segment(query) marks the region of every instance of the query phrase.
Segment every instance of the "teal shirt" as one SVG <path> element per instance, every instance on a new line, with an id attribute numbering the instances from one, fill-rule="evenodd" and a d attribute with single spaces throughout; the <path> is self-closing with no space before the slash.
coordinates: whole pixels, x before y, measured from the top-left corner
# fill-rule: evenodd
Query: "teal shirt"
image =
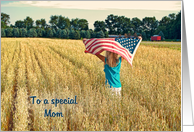
<path id="1" fill-rule="evenodd" d="M 105 83 L 106 85 L 108 80 L 108 85 L 109 83 L 110 87 L 118 88 L 121 87 L 120 76 L 121 59 L 121 56 L 119 59 L 119 62 L 117 62 L 117 66 L 115 67 L 111 67 L 107 64 L 106 63 L 107 58 L 105 58 L 105 62 L 104 69 L 106 81 Z"/>

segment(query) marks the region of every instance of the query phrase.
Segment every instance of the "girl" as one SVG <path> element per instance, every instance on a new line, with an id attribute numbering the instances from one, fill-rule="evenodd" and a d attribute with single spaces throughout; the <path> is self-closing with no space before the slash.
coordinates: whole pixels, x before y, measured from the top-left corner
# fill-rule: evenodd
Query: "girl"
<path id="1" fill-rule="evenodd" d="M 104 69 L 106 81 L 105 84 L 110 86 L 111 90 L 117 94 L 121 95 L 121 89 L 120 74 L 121 62 L 125 59 L 122 57 L 118 57 L 118 54 L 108 51 L 106 51 L 106 57 L 99 54 L 95 56 L 99 57 L 98 58 L 104 62 Z"/>

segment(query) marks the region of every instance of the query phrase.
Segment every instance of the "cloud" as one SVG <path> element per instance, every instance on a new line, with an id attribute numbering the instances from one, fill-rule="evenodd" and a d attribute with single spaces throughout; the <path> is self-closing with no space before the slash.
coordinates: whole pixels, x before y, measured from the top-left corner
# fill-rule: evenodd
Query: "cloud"
<path id="1" fill-rule="evenodd" d="M 152 10 L 181 10 L 181 1 L 17 1 L 9 3 L 0 5 L 3 7 L 26 7 L 30 6 L 39 7 L 55 8 L 72 9 L 78 9 L 95 10 L 99 10 L 118 9 L 133 9 Z"/>

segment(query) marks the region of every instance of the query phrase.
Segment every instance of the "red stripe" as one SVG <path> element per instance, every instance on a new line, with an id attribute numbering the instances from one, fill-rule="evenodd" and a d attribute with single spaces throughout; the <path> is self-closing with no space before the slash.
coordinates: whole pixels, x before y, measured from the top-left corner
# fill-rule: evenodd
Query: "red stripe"
<path id="1" fill-rule="evenodd" d="M 91 45 L 94 46 L 101 43 L 108 43 L 113 45 L 114 46 L 100 45 L 94 48 L 91 52 L 95 52 L 93 51 L 95 50 L 99 47 L 101 47 L 106 46 L 111 48 L 115 47 L 119 48 L 115 50 L 118 50 L 119 49 L 126 52 L 126 53 L 130 52 L 128 50 L 117 45 L 117 44 L 113 42 L 109 42 L 105 41 L 107 42 L 100 41 L 100 42 L 95 43 L 97 44 Z M 92 47 L 86 49 L 89 51 L 90 51 Z M 130 54 L 128 54 L 129 56 L 129 58 L 131 58 Z"/>
<path id="2" fill-rule="evenodd" d="M 91 43 L 91 44 L 86 46 L 87 49 L 91 47 L 97 40 L 96 38 L 96 40 Z M 88 44 L 88 43 L 87 42 L 87 44 Z"/>
<path id="3" fill-rule="evenodd" d="M 103 38 L 101 39 L 97 39 L 88 46 L 87 47 L 88 41 L 86 45 L 85 43 L 87 49 L 91 47 L 96 41 L 109 40 L 115 41 L 115 38 L 106 38 L 108 39 Z M 94 40 L 93 38 L 92 40 Z"/>
<path id="4" fill-rule="evenodd" d="M 95 39 L 94 37 L 93 39 L 89 39 L 85 44 L 84 42 L 85 46 L 91 41 Z"/>

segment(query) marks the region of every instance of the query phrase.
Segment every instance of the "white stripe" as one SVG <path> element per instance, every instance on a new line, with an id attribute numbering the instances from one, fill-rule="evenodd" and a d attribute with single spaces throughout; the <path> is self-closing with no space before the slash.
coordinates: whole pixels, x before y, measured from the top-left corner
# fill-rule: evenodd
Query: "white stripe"
<path id="1" fill-rule="evenodd" d="M 120 44 L 120 43 L 116 41 L 108 40 L 102 39 L 104 40 L 98 40 L 91 45 L 94 45 L 99 42 L 101 41 L 105 41 L 115 43 L 122 48 L 124 47 Z M 91 43 L 88 45 L 87 43 L 86 50 L 88 47 Z M 96 39 L 95 38 L 95 40 L 96 40 Z M 92 40 L 92 42 L 93 42 L 93 41 Z"/>

